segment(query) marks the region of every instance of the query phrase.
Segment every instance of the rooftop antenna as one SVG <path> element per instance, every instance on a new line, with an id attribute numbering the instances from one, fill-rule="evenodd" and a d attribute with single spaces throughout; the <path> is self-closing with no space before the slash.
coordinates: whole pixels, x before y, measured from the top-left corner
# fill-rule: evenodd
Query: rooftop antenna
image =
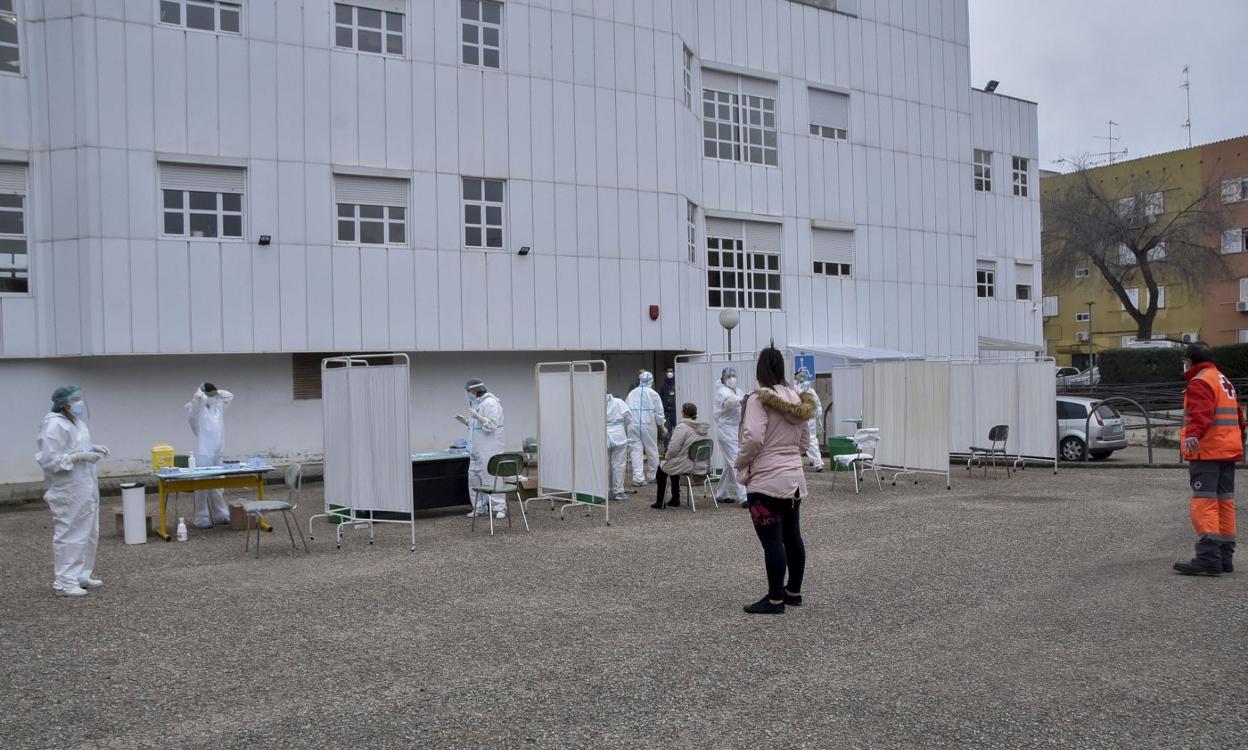
<path id="1" fill-rule="evenodd" d="M 1188 143 L 1188 147 L 1192 148 L 1191 121 L 1190 79 L 1190 65 L 1185 65 L 1182 67 L 1183 83 L 1179 86 L 1185 90 L 1186 100 L 1186 112 L 1187 116 L 1185 122 L 1180 126 L 1187 131 Z"/>
<path id="2" fill-rule="evenodd" d="M 1114 127 L 1120 124 L 1110 119 L 1108 122 L 1108 136 L 1097 136 L 1098 139 L 1106 140 L 1108 145 L 1107 150 L 1108 151 L 1089 155 L 1091 157 L 1099 157 L 1103 156 L 1108 157 L 1107 163 L 1112 164 L 1120 156 L 1125 157 L 1129 151 L 1125 148 L 1119 151 L 1114 148 L 1117 141 L 1121 140 L 1120 136 L 1115 136 L 1113 132 Z"/>

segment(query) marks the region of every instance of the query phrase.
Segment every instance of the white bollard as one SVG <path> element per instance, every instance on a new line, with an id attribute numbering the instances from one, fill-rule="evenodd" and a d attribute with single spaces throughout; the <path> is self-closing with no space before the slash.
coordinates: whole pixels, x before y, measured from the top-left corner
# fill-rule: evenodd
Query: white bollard
<path id="1" fill-rule="evenodd" d="M 146 529 L 145 498 L 146 489 L 144 485 L 133 483 L 126 483 L 121 485 L 122 489 L 122 505 L 125 543 L 129 545 L 146 543 L 147 539 Z"/>

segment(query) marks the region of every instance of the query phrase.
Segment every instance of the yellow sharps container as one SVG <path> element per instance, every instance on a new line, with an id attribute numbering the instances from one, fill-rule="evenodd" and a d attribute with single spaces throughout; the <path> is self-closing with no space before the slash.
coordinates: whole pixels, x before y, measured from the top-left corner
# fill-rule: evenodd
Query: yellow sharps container
<path id="1" fill-rule="evenodd" d="M 174 464 L 174 458 L 175 452 L 173 447 L 167 444 L 154 444 L 151 450 L 151 471 L 158 472 L 165 467 L 172 467 Z"/>

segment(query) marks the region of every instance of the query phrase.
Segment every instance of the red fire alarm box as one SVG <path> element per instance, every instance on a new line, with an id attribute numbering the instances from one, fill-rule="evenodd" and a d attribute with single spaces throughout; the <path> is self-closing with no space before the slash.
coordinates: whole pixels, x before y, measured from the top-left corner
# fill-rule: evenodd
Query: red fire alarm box
<path id="1" fill-rule="evenodd" d="M 658 305 L 649 305 L 649 316 L 652 321 L 658 320 L 660 312 L 660 309 Z"/>

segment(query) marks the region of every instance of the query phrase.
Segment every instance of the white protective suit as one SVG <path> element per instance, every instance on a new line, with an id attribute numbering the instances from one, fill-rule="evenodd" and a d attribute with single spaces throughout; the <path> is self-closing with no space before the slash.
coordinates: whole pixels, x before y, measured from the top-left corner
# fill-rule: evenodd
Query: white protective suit
<path id="1" fill-rule="evenodd" d="M 729 499 L 738 502 L 746 501 L 746 488 L 738 482 L 734 465 L 738 453 L 739 443 L 739 429 L 741 418 L 741 404 L 745 394 L 738 388 L 731 388 L 721 381 L 718 385 L 713 404 L 713 414 L 717 440 L 725 465 L 723 476 L 717 485 L 716 496 L 718 500 Z"/>
<path id="2" fill-rule="evenodd" d="M 822 416 L 822 405 L 810 380 L 804 380 L 799 383 L 799 391 L 809 393 L 813 397 L 815 405 L 814 415 L 808 422 L 810 436 L 809 443 L 804 452 L 813 467 L 818 471 L 823 471 L 823 460 L 819 446 L 817 428 Z"/>
<path id="3" fill-rule="evenodd" d="M 479 400 L 470 396 L 471 409 L 468 415 L 468 439 L 470 458 L 469 471 L 470 503 L 479 511 L 485 511 L 485 502 L 478 504 L 479 498 L 470 488 L 477 486 L 488 486 L 493 484 L 495 478 L 486 471 L 491 457 L 504 451 L 505 434 L 504 427 L 504 411 L 500 401 L 494 394 L 487 392 Z M 506 510 L 505 496 L 501 494 L 491 494 L 489 503 L 495 513 Z"/>
<path id="4" fill-rule="evenodd" d="M 192 400 L 185 405 L 190 427 L 197 440 L 195 455 L 197 468 L 221 466 L 224 442 L 224 412 L 234 398 L 230 391 L 218 389 L 215 396 L 209 397 L 197 388 Z M 200 528 L 213 525 L 229 523 L 229 512 L 221 489 L 195 491 L 193 524 Z"/>
<path id="5" fill-rule="evenodd" d="M 52 514 L 53 522 L 52 546 L 55 578 L 53 584 L 54 590 L 67 591 L 75 589 L 92 576 L 95 561 L 98 537 L 99 495 L 96 467 L 91 461 L 75 460 L 74 455 L 94 452 L 86 422 L 80 418 L 74 421 L 59 413 L 53 412 L 45 415 L 37 438 L 35 459 L 43 469 L 45 485 L 44 498 Z"/>
<path id="6" fill-rule="evenodd" d="M 654 377 L 647 372 L 643 372 L 639 385 L 630 392 L 627 398 L 627 404 L 632 414 L 633 422 L 628 432 L 634 486 L 655 481 L 658 467 L 658 435 L 660 431 L 666 432 L 665 417 L 661 396 L 652 387 Z M 648 460 L 648 465 L 643 465 L 643 451 Z"/>
<path id="7" fill-rule="evenodd" d="M 633 422 L 632 413 L 625 401 L 607 393 L 606 400 L 606 411 L 607 437 L 610 461 L 610 476 L 612 500 L 624 500 L 627 496 L 624 485 L 624 476 L 628 452 L 630 428 Z"/>

